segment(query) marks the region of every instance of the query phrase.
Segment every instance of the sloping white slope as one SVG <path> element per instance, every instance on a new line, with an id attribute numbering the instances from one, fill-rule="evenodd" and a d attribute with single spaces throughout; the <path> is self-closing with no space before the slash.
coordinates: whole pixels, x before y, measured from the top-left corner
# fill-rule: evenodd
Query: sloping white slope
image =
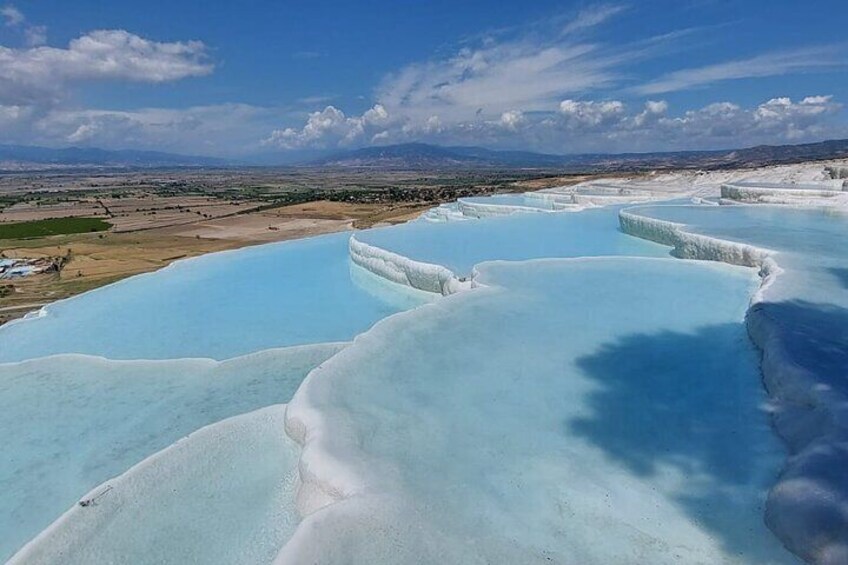
<path id="1" fill-rule="evenodd" d="M 201 359 L 166 361 L 116 361 L 77 355 L 65 355 L 12 364 L 0 364 L 0 441 L 4 453 L 0 461 L 0 561 L 7 558 L 65 512 L 93 488 L 199 428 L 231 416 L 289 400 L 306 373 L 344 347 L 339 344 L 324 344 L 267 351 L 223 362 Z"/>
<path id="2" fill-rule="evenodd" d="M 298 521 L 294 500 L 299 449 L 284 433 L 285 405 L 277 405 L 221 421 L 200 429 L 93 490 L 84 497 L 86 506 L 76 505 L 14 557 L 9 565 L 122 563 L 136 565 L 200 563 L 208 564 L 269 563 L 293 533 Z"/>

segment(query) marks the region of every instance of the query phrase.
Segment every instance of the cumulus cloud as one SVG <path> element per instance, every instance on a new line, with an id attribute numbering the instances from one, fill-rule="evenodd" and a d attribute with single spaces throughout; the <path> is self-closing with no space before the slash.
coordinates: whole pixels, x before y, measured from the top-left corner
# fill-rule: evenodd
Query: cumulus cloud
<path id="1" fill-rule="evenodd" d="M 797 103 L 793 103 L 791 99 L 787 97 L 775 98 L 759 106 L 753 115 L 758 128 L 763 131 L 774 131 L 778 133 L 784 133 L 787 140 L 801 139 L 813 132 L 826 132 L 827 119 L 839 112 L 842 106 L 834 102 L 832 96 L 809 96 Z"/>
<path id="2" fill-rule="evenodd" d="M 581 130 L 602 128 L 620 121 L 625 111 L 625 104 L 618 100 L 603 101 L 577 101 L 568 99 L 562 101 L 559 106 L 559 111 L 567 128 Z"/>
<path id="3" fill-rule="evenodd" d="M 300 129 L 288 128 L 275 130 L 264 140 L 263 144 L 289 149 L 312 147 L 321 148 L 350 145 L 358 141 L 362 142 L 383 134 L 379 139 L 387 137 L 388 133 L 383 130 L 390 123 L 390 117 L 384 106 L 378 103 L 358 117 L 347 117 L 344 112 L 331 105 L 327 106 L 323 110 L 310 113 L 304 126 Z"/>
<path id="4" fill-rule="evenodd" d="M 502 113 L 500 120 L 502 126 L 509 130 L 515 130 L 525 122 L 524 112 L 513 110 Z"/>
<path id="5" fill-rule="evenodd" d="M 7 132 L 14 128 L 18 129 L 23 126 L 28 122 L 33 113 L 33 109 L 31 106 L 15 105 L 0 105 L 0 130 Z"/>
<path id="6" fill-rule="evenodd" d="M 0 142 L 11 143 L 58 145 L 75 144 L 149 148 L 216 153 L 233 152 L 239 145 L 256 147 L 274 113 L 268 110 L 237 104 L 193 107 L 179 110 L 145 108 L 129 111 L 110 111 L 70 107 L 75 88 L 98 81 L 116 81 L 162 83 L 209 74 L 213 69 L 205 44 L 199 41 L 157 42 L 123 30 L 96 30 L 71 40 L 66 47 L 45 46 L 47 27 L 30 24 L 24 14 L 10 4 L 0 9 L 0 22 L 21 34 L 23 47 L 0 46 Z"/>
<path id="7" fill-rule="evenodd" d="M 688 110 L 677 116 L 668 116 L 669 106 L 663 102 L 648 102 L 640 113 L 624 117 L 621 121 L 591 141 L 602 146 L 605 142 L 621 149 L 629 147 L 651 150 L 728 148 L 746 145 L 809 141 L 830 135 L 837 136 L 845 134 L 844 128 L 833 123 L 832 118 L 843 108 L 829 96 L 811 96 L 796 102 L 788 98 L 777 98 L 769 100 L 753 108 L 745 108 L 729 102 L 713 103 L 698 109 Z"/>
<path id="8" fill-rule="evenodd" d="M 652 101 L 650 100 L 646 102 L 643 110 L 633 118 L 634 124 L 638 127 L 644 127 L 656 123 L 667 114 L 669 107 L 668 103 L 662 100 L 658 101 Z"/>
<path id="9" fill-rule="evenodd" d="M 209 62 L 205 45 L 200 41 L 177 42 L 158 42 L 146 39 L 123 30 L 99 30 L 84 35 L 71 41 L 67 48 L 41 46 L 18 49 L 0 46 L 0 103 L 17 103 L 60 98 L 69 84 L 96 80 L 121 80 L 158 83 L 209 74 L 214 66 Z"/>
<path id="10" fill-rule="evenodd" d="M 833 118 L 843 107 L 830 96 L 810 96 L 798 101 L 783 97 L 771 99 L 753 108 L 745 108 L 729 102 L 714 103 L 674 115 L 668 103 L 662 100 L 649 100 L 632 108 L 620 100 L 561 100 L 555 111 L 528 113 L 511 109 L 492 119 L 474 119 L 447 123 L 435 115 L 420 123 L 392 119 L 387 112 L 380 115 L 379 127 L 367 116 L 348 116 L 333 106 L 312 114 L 302 129 L 278 130 L 265 142 L 288 148 L 325 147 L 420 141 L 448 144 L 483 144 L 505 148 L 519 148 L 558 153 L 608 151 L 642 151 L 721 148 L 767 143 L 811 141 L 822 137 L 848 135 L 843 126 L 835 125 Z"/>

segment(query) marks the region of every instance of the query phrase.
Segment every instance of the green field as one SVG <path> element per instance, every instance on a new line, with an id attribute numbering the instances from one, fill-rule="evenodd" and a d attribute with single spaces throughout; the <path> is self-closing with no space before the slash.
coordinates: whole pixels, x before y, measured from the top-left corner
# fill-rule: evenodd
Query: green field
<path id="1" fill-rule="evenodd" d="M 0 224 L 0 239 L 18 239 L 40 237 L 55 235 L 83 233 L 104 231 L 110 228 L 112 224 L 97 218 L 75 217 L 73 218 L 60 218 L 5 224 Z"/>

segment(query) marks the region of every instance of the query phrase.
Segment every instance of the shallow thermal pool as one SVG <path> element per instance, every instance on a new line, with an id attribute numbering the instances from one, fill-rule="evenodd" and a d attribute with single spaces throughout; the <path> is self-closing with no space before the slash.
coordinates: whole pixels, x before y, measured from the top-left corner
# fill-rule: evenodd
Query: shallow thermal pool
<path id="1" fill-rule="evenodd" d="M 281 563 L 414 561 L 606 563 L 610 561 L 768 563 L 792 561 L 762 522 L 764 494 L 777 475 L 784 453 L 768 426 L 755 354 L 742 326 L 746 303 L 757 282 L 754 270 L 668 259 L 669 248 L 624 234 L 618 229 L 618 206 L 561 214 L 525 214 L 455 223 L 418 222 L 357 233 L 357 239 L 416 260 L 443 265 L 464 276 L 479 267 L 478 281 L 488 286 L 441 299 L 386 282 L 349 263 L 347 233 L 205 256 L 51 305 L 45 315 L 0 328 L 0 361 L 26 361 L 0 364 L 0 432 L 7 457 L 0 464 L 0 501 L 9 511 L 0 517 L 0 559 L 8 557 L 71 508 L 69 514 L 30 548 L 47 562 L 57 562 L 57 549 L 80 562 L 103 559 L 233 562 L 227 546 L 247 562 L 268 562 L 282 545 Z M 108 482 L 113 488 L 92 513 L 75 505 L 89 490 Z M 304 485 L 296 497 L 290 474 L 296 462 Z M 487 263 L 483 261 L 581 257 L 595 258 Z M 290 402 L 283 431 L 281 408 L 267 406 Z M 283 436 L 285 432 L 306 446 L 302 452 Z M 203 515 L 207 501 L 222 516 Z M 215 498 L 225 490 L 237 500 Z"/>
<path id="2" fill-rule="evenodd" d="M 748 316 L 750 333 L 764 353 L 762 365 L 765 383 L 771 395 L 776 429 L 787 442 L 791 456 L 769 496 L 765 517 L 768 524 L 793 551 L 809 560 L 822 563 L 848 563 L 848 476 L 844 471 L 848 463 L 848 381 L 845 377 L 848 364 L 848 291 L 848 214 L 841 210 L 799 209 L 758 205 L 754 206 L 689 207 L 636 207 L 627 210 L 628 214 L 686 224 L 684 231 L 766 248 L 779 269 L 769 268 L 771 276 Z M 663 227 L 651 222 L 631 224 L 622 219 L 637 236 L 652 237 Z M 690 237 L 689 253 L 697 256 L 700 248 Z M 712 241 L 708 245 L 713 253 L 725 244 Z"/>
<path id="3" fill-rule="evenodd" d="M 714 206 L 676 206 L 640 206 L 629 208 L 641 215 L 688 225 L 690 231 L 743 243 L 747 243 L 773 250 L 800 254 L 795 258 L 815 262 L 825 257 L 848 259 L 848 248 L 845 244 L 846 230 L 848 226 L 848 213 L 824 209 L 796 209 L 785 207 L 761 205 Z"/>
<path id="4" fill-rule="evenodd" d="M 92 492 L 88 507 L 76 506 L 20 553 L 12 563 L 22 564 L 45 563 L 79 564 L 108 563 L 156 564 L 167 563 L 269 563 L 292 534 L 299 520 L 294 504 L 299 449 L 283 432 L 285 405 L 276 405 L 218 422 L 197 431 Z"/>
<path id="5" fill-rule="evenodd" d="M 48 306 L 46 316 L 16 322 L 0 329 L 0 362 L 15 361 L 59 353 L 83 353 L 117 359 L 152 359 L 198 357 L 224 359 L 269 348 L 312 343 L 349 340 L 381 318 L 424 301 L 421 296 L 399 289 L 388 292 L 371 289 L 366 277 L 351 278 L 347 246 L 349 234 L 343 233 L 213 254 L 176 263 L 158 272 L 139 276 Z"/>
<path id="6" fill-rule="evenodd" d="M 784 450 L 770 429 L 753 346 L 747 338 L 743 320 L 749 296 L 759 282 L 753 270 L 672 259 L 597 258 L 484 264 L 477 279 L 489 287 L 455 295 L 380 323 L 309 376 L 288 407 L 287 426 L 305 445 L 302 462 L 315 488 L 303 503 L 307 512 L 333 499 L 337 503 L 311 516 L 283 552 L 283 562 L 327 562 L 599 563 L 626 562 L 781 563 L 794 561 L 762 523 L 763 501 L 783 462 Z"/>
<path id="7" fill-rule="evenodd" d="M 156 361 L 115 361 L 79 355 L 64 355 L 10 364 L 0 364 L 0 440 L 4 455 L 0 462 L 0 542 L 0 561 L 4 560 L 71 507 L 90 490 L 201 427 L 273 404 L 287 402 L 310 370 L 340 350 L 341 345 L 321 344 L 266 351 L 222 362 L 203 359 Z"/>
<path id="8" fill-rule="evenodd" d="M 535 213 L 522 214 L 464 222 L 417 222 L 388 228 L 358 232 L 355 237 L 360 241 L 398 254 L 413 260 L 445 266 L 460 276 L 469 275 L 476 264 L 490 260 L 522 260 L 536 258 L 621 255 L 638 256 L 668 256 L 668 248 L 623 234 L 618 226 L 618 205 L 572 213 L 542 214 Z"/>

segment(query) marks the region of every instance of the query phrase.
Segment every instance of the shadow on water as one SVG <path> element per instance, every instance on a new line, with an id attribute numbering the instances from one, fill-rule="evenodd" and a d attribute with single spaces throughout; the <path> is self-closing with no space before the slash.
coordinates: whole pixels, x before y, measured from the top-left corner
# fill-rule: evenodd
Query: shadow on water
<path id="1" fill-rule="evenodd" d="M 848 430 L 837 422 L 845 422 L 848 414 L 848 309 L 836 305 L 797 300 L 756 304 L 752 312 L 773 321 L 780 329 L 780 341 L 788 363 L 803 368 L 812 380 L 811 387 L 830 401 L 808 415 L 792 410 L 792 404 L 787 403 L 792 420 L 780 417 L 789 424 L 781 427 L 796 451 L 782 478 L 787 481 L 802 477 L 806 491 L 801 493 L 791 487 L 776 489 L 770 496 L 770 524 L 789 533 L 795 550 L 812 560 L 818 551 L 834 552 L 844 557 L 836 557 L 826 562 L 845 562 L 848 553 L 848 495 Z M 801 418 L 810 419 L 820 422 L 812 427 L 795 423 Z M 809 405 L 807 401 L 795 404 L 803 410 Z"/>
<path id="2" fill-rule="evenodd" d="M 834 267 L 827 270 L 840 282 L 843 288 L 848 289 L 848 268 L 838 267 Z"/>
<path id="3" fill-rule="evenodd" d="M 751 531 L 740 523 L 740 510 L 751 507 L 751 498 L 762 500 L 765 488 L 776 478 L 782 458 L 780 445 L 768 428 L 768 418 L 762 408 L 765 398 L 757 365 L 757 354 L 747 337 L 744 325 L 740 323 L 705 327 L 694 333 L 635 334 L 608 344 L 592 354 L 578 359 L 578 367 L 599 386 L 589 397 L 590 416 L 565 422 L 567 433 L 584 437 L 641 477 L 655 477 L 665 468 L 674 467 L 688 477 L 690 486 L 676 498 L 680 507 L 714 535 L 730 553 L 743 553 L 750 562 L 762 563 L 786 560 L 787 555 L 778 542 L 764 527 Z M 750 518 L 743 525 L 762 520 L 762 507 Z"/>
<path id="4" fill-rule="evenodd" d="M 761 303 L 754 306 L 752 310 L 760 312 L 780 326 L 782 345 L 792 362 L 814 375 L 818 384 L 834 389 L 844 395 L 848 395 L 848 309 L 833 305 L 796 300 L 790 301 Z"/>

